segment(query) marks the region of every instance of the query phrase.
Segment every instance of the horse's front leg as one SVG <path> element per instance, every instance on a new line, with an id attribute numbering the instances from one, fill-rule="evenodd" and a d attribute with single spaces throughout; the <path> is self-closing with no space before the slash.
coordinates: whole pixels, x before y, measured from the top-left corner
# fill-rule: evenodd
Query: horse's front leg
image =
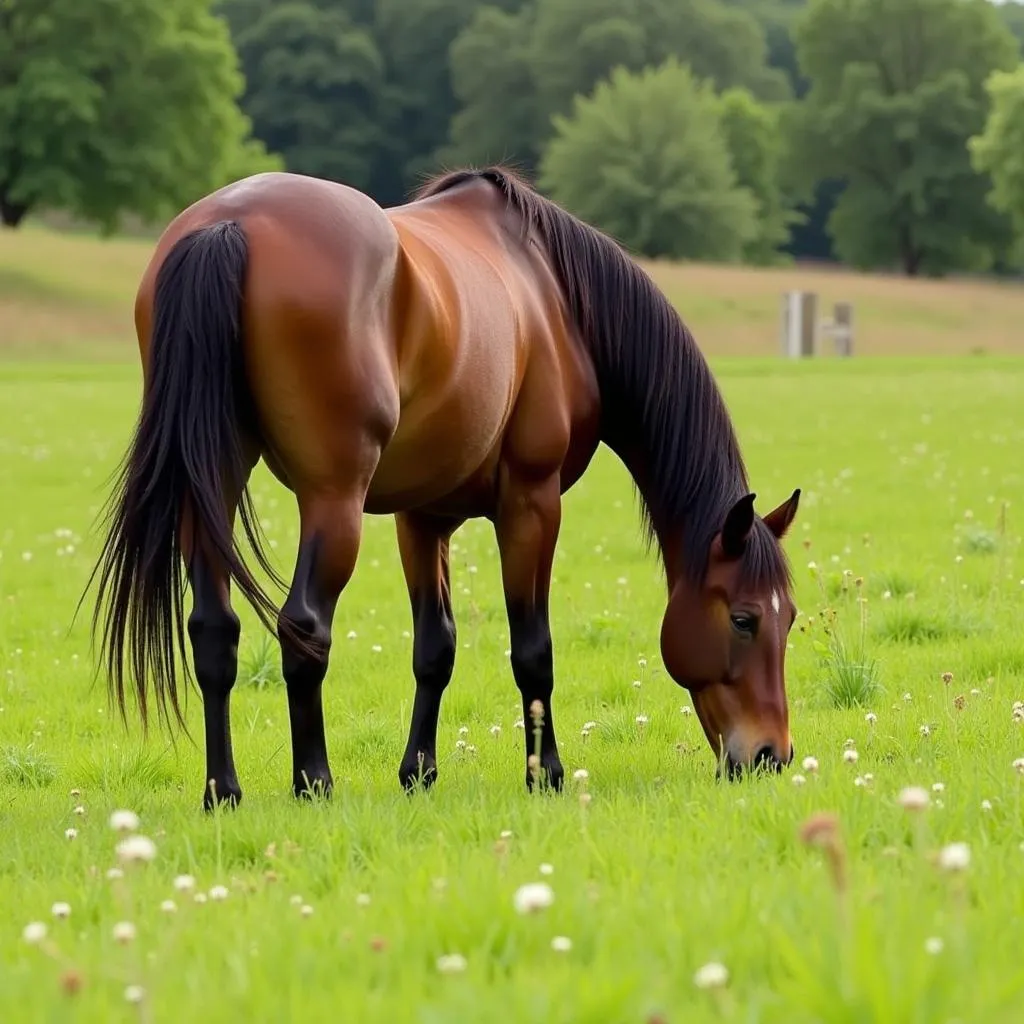
<path id="1" fill-rule="evenodd" d="M 510 633 L 511 661 L 514 677 L 522 697 L 526 738 L 527 786 L 531 791 L 536 783 L 562 789 L 564 774 L 557 747 L 551 704 L 554 683 L 552 642 L 549 620 L 549 598 L 552 564 L 560 526 L 561 500 L 558 473 L 539 478 L 510 471 L 503 481 L 496 520 L 496 532 L 500 552 L 503 583 Z M 534 732 L 539 720 L 541 732 L 538 753 Z M 535 754 L 539 757 L 539 763 L 532 760 Z"/>

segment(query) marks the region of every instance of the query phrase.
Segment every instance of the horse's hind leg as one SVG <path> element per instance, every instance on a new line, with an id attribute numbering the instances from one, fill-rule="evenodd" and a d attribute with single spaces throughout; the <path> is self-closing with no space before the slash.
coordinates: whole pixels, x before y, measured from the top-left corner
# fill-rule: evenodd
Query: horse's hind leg
<path id="1" fill-rule="evenodd" d="M 291 587 L 279 617 L 279 635 L 282 651 L 282 667 L 287 690 L 292 746 L 293 789 L 296 796 L 314 794 L 329 795 L 333 786 L 326 745 L 322 698 L 322 686 L 328 666 L 334 612 L 341 593 L 354 572 L 361 538 L 363 495 L 349 497 L 331 496 L 299 497 L 301 528 L 298 556 Z M 285 619 L 306 643 L 298 645 L 284 627 Z"/>
<path id="2" fill-rule="evenodd" d="M 195 676 L 203 698 L 206 768 L 203 804 L 208 811 L 218 802 L 240 803 L 242 795 L 234 763 L 230 722 L 230 698 L 237 674 L 240 622 L 230 603 L 230 575 L 220 558 L 210 555 L 202 537 L 192 537 L 190 519 L 187 514 L 181 532 L 182 551 L 192 591 L 192 606 L 187 625 L 192 651 Z M 242 490 L 240 486 L 230 498 L 231 506 L 227 513 L 229 522 L 233 527 L 238 499 Z M 246 481 L 256 460 L 254 453 L 247 453 Z"/>
<path id="3" fill-rule="evenodd" d="M 413 666 L 416 688 L 407 746 L 399 770 L 400 781 L 407 790 L 421 784 L 427 788 L 437 779 L 436 738 L 442 696 L 452 676 L 456 652 L 456 627 L 452 611 L 448 560 L 450 536 L 460 523 L 413 514 L 398 514 L 396 520 L 399 548 L 411 603 L 414 627 Z"/>

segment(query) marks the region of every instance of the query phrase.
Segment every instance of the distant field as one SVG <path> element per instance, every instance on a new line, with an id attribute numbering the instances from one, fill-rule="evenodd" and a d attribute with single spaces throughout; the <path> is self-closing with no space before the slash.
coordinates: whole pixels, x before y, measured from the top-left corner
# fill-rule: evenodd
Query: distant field
<path id="1" fill-rule="evenodd" d="M 820 294 L 821 315 L 830 315 L 833 301 L 853 301 L 857 352 L 866 355 L 1024 353 L 1024 287 L 1018 284 L 975 281 L 908 281 L 901 278 L 817 268 L 766 270 L 715 266 L 657 264 L 650 268 L 710 356 L 774 356 L 778 350 L 778 329 L 782 291 L 792 288 L 814 289 Z M 152 242 L 120 239 L 101 241 L 82 235 L 58 234 L 35 226 L 16 232 L 0 231 L 0 345 L 8 354 L 119 357 L 133 354 L 132 299 L 141 273 L 152 250 Z"/>

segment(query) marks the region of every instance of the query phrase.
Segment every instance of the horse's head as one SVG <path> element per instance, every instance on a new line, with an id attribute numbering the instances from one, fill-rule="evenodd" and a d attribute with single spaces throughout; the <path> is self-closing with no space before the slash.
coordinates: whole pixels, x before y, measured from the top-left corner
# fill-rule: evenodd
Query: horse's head
<path id="1" fill-rule="evenodd" d="M 670 595 L 661 630 L 661 650 L 665 667 L 674 680 L 691 692 L 695 709 L 711 747 L 732 778 L 746 767 L 763 767 L 778 771 L 792 760 L 794 752 L 790 737 L 784 667 L 788 636 L 796 613 L 789 591 L 788 578 L 780 542 L 796 515 L 800 490 L 761 520 L 754 513 L 752 493 L 742 498 L 730 509 L 711 543 L 706 573 L 699 586 L 683 575 L 669 579 Z"/>

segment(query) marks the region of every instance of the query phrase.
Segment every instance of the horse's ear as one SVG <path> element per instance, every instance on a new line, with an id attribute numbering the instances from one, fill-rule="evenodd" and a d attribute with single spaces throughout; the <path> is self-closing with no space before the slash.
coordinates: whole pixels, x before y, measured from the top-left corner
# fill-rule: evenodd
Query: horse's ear
<path id="1" fill-rule="evenodd" d="M 777 539 L 781 540 L 789 529 L 795 517 L 799 503 L 801 491 L 798 487 L 788 500 L 762 518 Z"/>
<path id="2" fill-rule="evenodd" d="M 723 555 L 728 559 L 736 559 L 742 556 L 755 519 L 754 506 L 755 495 L 750 493 L 738 500 L 728 512 L 722 529 L 721 542 Z"/>

